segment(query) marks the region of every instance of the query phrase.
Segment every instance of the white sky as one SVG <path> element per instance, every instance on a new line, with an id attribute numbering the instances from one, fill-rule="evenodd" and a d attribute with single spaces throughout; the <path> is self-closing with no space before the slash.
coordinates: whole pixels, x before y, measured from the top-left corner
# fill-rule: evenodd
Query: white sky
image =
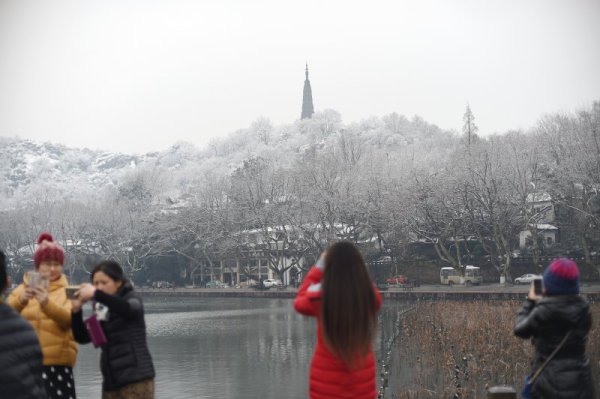
<path id="1" fill-rule="evenodd" d="M 0 0 L 0 136 L 15 136 L 76 146 L 138 153 L 164 149 L 181 139 L 203 147 L 212 137 L 223 137 L 264 115 L 276 125 L 292 122 L 300 116 L 305 64 L 308 60 L 315 110 L 338 109 L 346 123 L 395 112 L 411 117 L 416 114 L 443 128 L 461 130 L 464 108 L 469 101 L 482 134 L 530 127 L 546 112 L 573 111 L 600 99 L 600 0 L 393 0 L 387 1 L 309 0 L 292 2 L 283 0 L 98 0 L 48 1 Z"/>

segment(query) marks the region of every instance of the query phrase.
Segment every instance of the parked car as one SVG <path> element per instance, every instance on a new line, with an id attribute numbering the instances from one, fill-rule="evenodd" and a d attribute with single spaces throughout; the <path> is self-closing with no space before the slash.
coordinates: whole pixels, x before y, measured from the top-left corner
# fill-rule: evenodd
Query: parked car
<path id="1" fill-rule="evenodd" d="M 250 289 L 251 288 L 258 290 L 269 290 L 269 287 L 267 287 L 262 283 L 264 282 L 260 281 L 252 285 L 250 285 Z"/>
<path id="2" fill-rule="evenodd" d="M 283 285 L 284 284 L 280 281 L 282 280 L 274 279 L 266 279 L 264 280 L 263 281 L 263 286 L 268 288 L 273 287 L 282 287 Z"/>
<path id="3" fill-rule="evenodd" d="M 386 279 L 386 283 L 389 284 L 396 285 L 400 285 L 408 283 L 408 277 L 404 275 L 396 275 Z"/>
<path id="4" fill-rule="evenodd" d="M 206 288 L 229 288 L 229 286 L 219 280 L 213 280 L 215 281 L 210 281 L 206 283 Z"/>
<path id="5" fill-rule="evenodd" d="M 381 283 L 381 282 L 376 284 L 378 290 L 381 291 L 387 291 L 389 288 L 387 283 Z"/>
<path id="6" fill-rule="evenodd" d="M 235 288 L 251 288 L 255 287 L 258 283 L 257 280 L 251 279 L 247 279 L 249 280 L 238 282 L 240 283 L 236 285 Z"/>
<path id="7" fill-rule="evenodd" d="M 534 279 L 538 278 L 542 278 L 542 276 L 541 275 L 533 274 L 525 274 L 521 276 L 514 279 L 514 283 L 517 284 L 530 284 Z"/>
<path id="8" fill-rule="evenodd" d="M 173 288 L 173 284 L 169 282 L 165 281 L 154 281 L 152 284 L 152 288 Z"/>

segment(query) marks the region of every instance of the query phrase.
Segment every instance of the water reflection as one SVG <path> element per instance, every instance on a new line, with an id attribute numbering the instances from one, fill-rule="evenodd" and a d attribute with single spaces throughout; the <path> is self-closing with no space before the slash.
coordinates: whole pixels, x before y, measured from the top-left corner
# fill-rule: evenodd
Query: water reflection
<path id="1" fill-rule="evenodd" d="M 309 365 L 315 343 L 316 322 L 294 313 L 291 299 L 239 298 L 169 298 L 145 298 L 149 346 L 153 356 L 157 373 L 156 382 L 156 398 L 308 398 L 308 379 Z M 78 396 L 82 398 L 97 398 L 101 396 L 99 364 L 99 352 L 88 345 L 80 347 L 80 353 L 75 371 Z M 399 304 L 385 304 L 381 318 L 383 325 L 380 335 L 394 323 L 394 310 Z M 381 339 L 379 334 L 375 347 L 379 353 Z"/>

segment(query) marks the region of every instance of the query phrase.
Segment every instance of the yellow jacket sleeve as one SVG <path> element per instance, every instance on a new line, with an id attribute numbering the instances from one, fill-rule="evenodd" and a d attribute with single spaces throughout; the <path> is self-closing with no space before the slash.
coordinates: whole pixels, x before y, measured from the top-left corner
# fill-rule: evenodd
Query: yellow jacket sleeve
<path id="1" fill-rule="evenodd" d="M 42 307 L 42 311 L 51 319 L 55 321 L 61 328 L 66 329 L 71 329 L 71 303 L 67 300 L 65 304 L 60 304 L 56 303 L 53 299 L 49 297 L 47 305 L 44 307 Z"/>
<path id="2" fill-rule="evenodd" d="M 7 300 L 8 305 L 12 308 L 19 313 L 21 313 L 25 306 L 20 302 L 19 298 L 21 294 L 25 288 L 23 284 L 20 284 L 17 288 L 12 291 Z"/>

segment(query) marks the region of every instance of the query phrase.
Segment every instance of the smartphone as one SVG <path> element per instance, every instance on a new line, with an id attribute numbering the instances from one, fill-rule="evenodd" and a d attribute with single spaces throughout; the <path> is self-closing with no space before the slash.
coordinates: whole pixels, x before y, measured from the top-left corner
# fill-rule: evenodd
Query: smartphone
<path id="1" fill-rule="evenodd" d="M 64 289 L 66 290 L 66 295 L 68 299 L 74 299 L 76 298 L 76 294 L 79 289 L 79 286 L 68 286 Z"/>
<path id="2" fill-rule="evenodd" d="M 41 287 L 44 288 L 44 279 L 42 275 L 38 272 L 33 271 L 29 271 L 28 273 L 27 271 L 28 281 L 28 286 L 33 288 L 37 287 Z"/>
<path id="3" fill-rule="evenodd" d="M 534 288 L 534 292 L 537 296 L 541 296 L 542 294 L 542 284 L 543 282 L 541 278 L 534 278 L 532 282 Z"/>

